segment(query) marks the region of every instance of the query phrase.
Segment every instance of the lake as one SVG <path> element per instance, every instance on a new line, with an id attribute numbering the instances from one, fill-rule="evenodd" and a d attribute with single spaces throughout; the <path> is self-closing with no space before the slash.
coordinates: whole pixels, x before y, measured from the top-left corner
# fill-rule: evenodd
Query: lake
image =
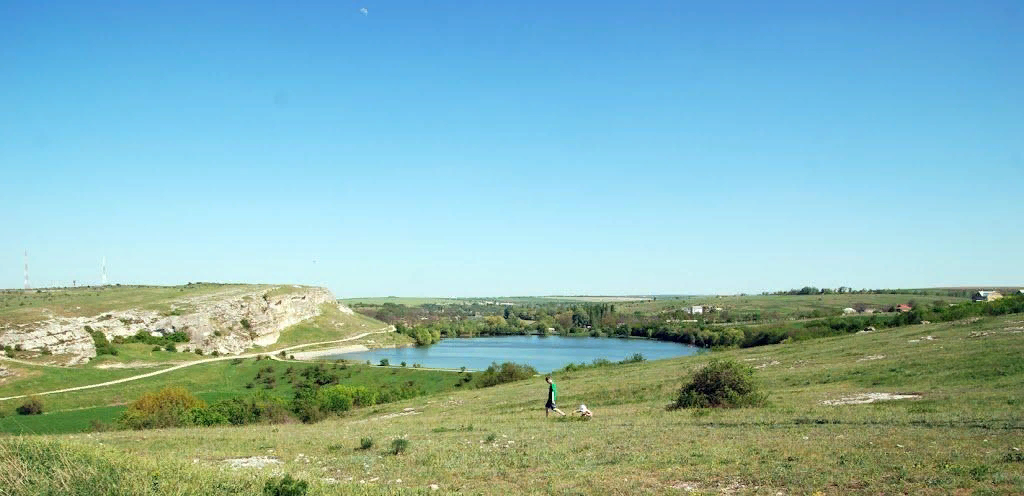
<path id="1" fill-rule="evenodd" d="M 507 361 L 530 364 L 540 372 L 548 372 L 561 368 L 570 363 L 590 362 L 598 358 L 619 361 L 640 352 L 647 360 L 653 360 L 697 354 L 699 348 L 677 343 L 643 339 L 543 336 L 515 336 L 460 338 L 443 339 L 440 343 L 423 347 L 388 348 L 334 355 L 326 358 L 366 361 L 376 364 L 382 359 L 388 359 L 391 365 L 397 365 L 404 361 L 411 367 L 416 362 L 424 367 L 457 369 L 461 367 L 479 370 L 485 369 L 493 362 L 501 363 Z"/>

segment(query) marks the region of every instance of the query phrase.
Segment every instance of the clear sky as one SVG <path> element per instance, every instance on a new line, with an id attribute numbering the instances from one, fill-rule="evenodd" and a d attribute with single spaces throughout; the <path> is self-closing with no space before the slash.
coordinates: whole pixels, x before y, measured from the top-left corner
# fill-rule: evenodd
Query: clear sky
<path id="1" fill-rule="evenodd" d="M 1007 1 L 773 1 L 769 2 L 372 0 L 211 2 L 191 0 L 129 2 L 0 0 L 0 180 L 6 213 L 0 221 L 0 287 L 22 287 L 22 251 L 28 249 L 33 285 L 98 283 L 104 255 L 111 283 L 272 282 L 328 285 L 338 296 L 727 293 L 815 286 L 892 287 L 1024 283 L 1024 2 Z"/>

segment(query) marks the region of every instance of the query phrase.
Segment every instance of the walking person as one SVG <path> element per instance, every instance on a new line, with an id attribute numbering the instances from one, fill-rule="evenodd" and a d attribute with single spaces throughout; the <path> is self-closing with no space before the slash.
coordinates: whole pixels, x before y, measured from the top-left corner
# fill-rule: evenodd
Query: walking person
<path id="1" fill-rule="evenodd" d="M 567 415 L 556 407 L 556 386 L 554 382 L 550 376 L 547 376 L 545 380 L 549 385 L 549 390 L 546 405 L 545 416 L 548 417 L 549 413 L 553 411 L 563 416 Z"/>

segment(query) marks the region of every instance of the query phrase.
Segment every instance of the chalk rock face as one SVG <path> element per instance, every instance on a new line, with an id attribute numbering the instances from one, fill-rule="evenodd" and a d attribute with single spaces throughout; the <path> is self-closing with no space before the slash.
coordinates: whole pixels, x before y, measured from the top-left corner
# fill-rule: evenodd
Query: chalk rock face
<path id="1" fill-rule="evenodd" d="M 171 303 L 169 312 L 139 309 L 108 312 L 91 317 L 57 317 L 30 323 L 6 325 L 0 322 L 0 346 L 20 346 L 27 351 L 47 349 L 54 354 L 74 355 L 73 363 L 81 363 L 96 355 L 93 339 L 87 329 L 101 332 L 109 339 L 132 336 L 142 331 L 158 336 L 180 331 L 188 335 L 190 341 L 178 345 L 179 352 L 201 349 L 206 353 L 217 351 L 222 354 L 238 354 L 254 346 L 266 346 L 276 343 L 282 330 L 308 319 L 319 316 L 323 304 L 338 305 L 333 295 L 326 288 L 306 287 L 292 287 L 290 292 L 274 295 L 275 291 L 266 289 L 199 296 L 177 300 Z"/>

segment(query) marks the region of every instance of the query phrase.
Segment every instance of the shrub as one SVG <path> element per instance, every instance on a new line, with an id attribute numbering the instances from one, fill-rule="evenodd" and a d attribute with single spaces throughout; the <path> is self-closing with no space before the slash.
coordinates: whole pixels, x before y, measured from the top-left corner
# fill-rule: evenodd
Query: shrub
<path id="1" fill-rule="evenodd" d="M 240 358 L 235 358 L 231 360 L 231 364 L 234 365 L 238 365 L 242 363 L 243 363 L 244 359 Z"/>
<path id="2" fill-rule="evenodd" d="M 403 367 L 406 367 L 407 366 L 407 362 L 403 361 L 402 361 L 400 365 Z"/>
<path id="3" fill-rule="evenodd" d="M 244 318 L 240 320 L 240 325 L 247 331 L 251 330 L 251 322 L 247 319 Z"/>
<path id="4" fill-rule="evenodd" d="M 408 449 L 410 442 L 405 439 L 400 438 L 392 440 L 391 447 L 390 453 L 394 455 L 399 455 L 403 453 Z"/>
<path id="5" fill-rule="evenodd" d="M 238 397 L 222 400 L 210 406 L 209 409 L 225 417 L 227 422 L 233 425 L 243 425 L 257 423 L 269 423 L 274 424 L 295 422 L 294 417 L 283 400 L 262 393 L 258 393 L 246 398 Z"/>
<path id="6" fill-rule="evenodd" d="M 383 366 L 389 366 L 389 360 L 385 358 L 380 360 L 380 365 Z"/>
<path id="7" fill-rule="evenodd" d="M 153 352 L 158 352 L 162 350 L 164 348 L 160 347 L 162 346 L 156 345 L 150 350 Z"/>
<path id="8" fill-rule="evenodd" d="M 112 345 L 101 331 L 95 331 L 89 326 L 85 326 L 85 330 L 90 334 L 94 342 L 97 355 L 103 355 L 107 354 L 115 357 L 118 353 L 117 349 Z M 20 351 L 20 345 L 16 346 L 16 350 Z"/>
<path id="9" fill-rule="evenodd" d="M 490 433 L 486 438 L 485 442 L 490 443 L 496 440 L 497 437 L 495 433 Z"/>
<path id="10" fill-rule="evenodd" d="M 185 424 L 186 413 L 195 408 L 205 408 L 205 403 L 181 387 L 168 387 L 159 391 L 147 393 L 131 404 L 127 408 L 118 419 L 119 423 L 128 428 L 137 429 L 173 427 Z"/>
<path id="11" fill-rule="evenodd" d="M 35 397 L 30 397 L 21 405 L 16 410 L 19 415 L 37 415 L 43 413 L 43 404 L 41 400 Z"/>
<path id="12" fill-rule="evenodd" d="M 374 443 L 373 439 L 370 437 L 365 437 L 360 439 L 360 449 L 365 450 L 371 449 L 373 447 Z"/>
<path id="13" fill-rule="evenodd" d="M 674 405 L 675 408 L 741 407 L 762 405 L 765 400 L 764 395 L 757 392 L 753 376 L 754 371 L 752 367 L 730 360 L 713 359 L 704 367 L 695 373 L 690 381 L 680 389 L 678 397 Z"/>
<path id="14" fill-rule="evenodd" d="M 479 387 L 488 387 L 530 378 L 538 373 L 532 366 L 510 362 L 505 362 L 499 365 L 495 362 L 490 365 L 482 374 L 477 383 Z"/>
<path id="15" fill-rule="evenodd" d="M 44 346 L 41 350 L 41 354 L 45 356 L 47 356 L 52 355 L 52 351 L 46 346 Z"/>
<path id="16" fill-rule="evenodd" d="M 15 351 L 19 352 L 23 351 L 23 345 L 19 343 L 20 344 L 16 344 L 14 348 Z M 104 338 L 105 340 L 105 337 Z"/>
<path id="17" fill-rule="evenodd" d="M 185 412 L 182 423 L 185 425 L 206 426 L 220 425 L 229 423 L 228 418 L 218 411 L 211 408 L 207 408 L 195 407 Z"/>
<path id="18" fill-rule="evenodd" d="M 286 474 L 283 478 L 272 478 L 266 481 L 263 490 L 264 496 L 302 496 L 306 494 L 308 490 L 308 484 L 305 480 L 291 478 L 290 474 Z"/>
<path id="19" fill-rule="evenodd" d="M 175 352 L 177 351 L 174 343 L 173 342 L 167 344 L 164 349 L 169 352 Z"/>
<path id="20" fill-rule="evenodd" d="M 211 354 L 214 357 L 219 357 L 220 355 L 220 354 L 219 350 L 213 350 Z"/>
<path id="21" fill-rule="evenodd" d="M 623 364 L 632 363 L 638 363 L 646 361 L 646 358 L 640 353 L 636 353 L 631 356 L 619 362 Z"/>
<path id="22" fill-rule="evenodd" d="M 195 348 L 194 351 L 195 354 L 201 356 L 204 354 L 202 349 L 200 348 Z"/>

